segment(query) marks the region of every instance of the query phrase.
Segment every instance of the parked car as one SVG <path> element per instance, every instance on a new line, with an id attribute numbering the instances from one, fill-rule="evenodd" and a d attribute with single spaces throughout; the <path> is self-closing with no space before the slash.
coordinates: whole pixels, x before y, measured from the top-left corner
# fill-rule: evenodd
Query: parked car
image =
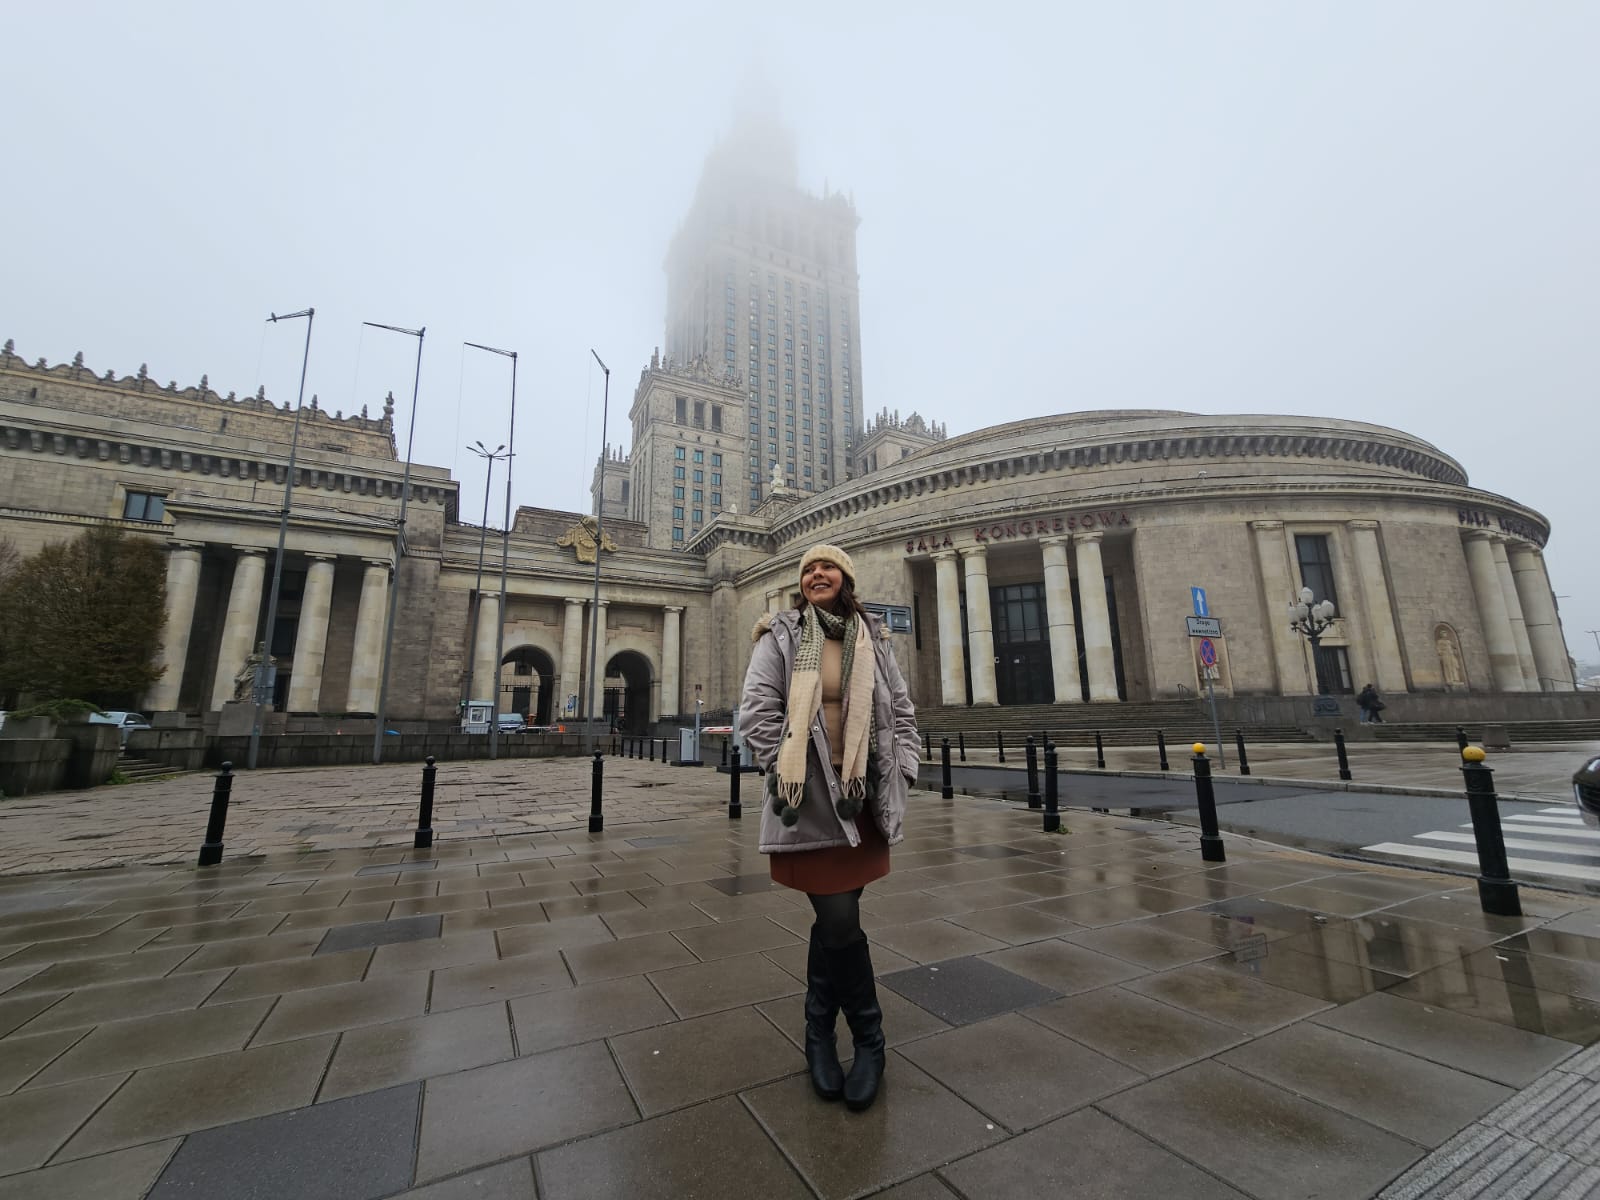
<path id="1" fill-rule="evenodd" d="M 525 717 L 521 714 L 513 712 L 504 712 L 497 715 L 498 729 L 501 734 L 521 733 L 526 731 L 527 727 Z"/>
<path id="2" fill-rule="evenodd" d="M 1600 756 L 1587 761 L 1573 776 L 1574 798 L 1582 818 L 1589 827 L 1600 828 Z"/>
<path id="3" fill-rule="evenodd" d="M 118 710 L 114 710 L 103 713 L 91 714 L 89 718 L 90 723 L 112 724 L 118 726 L 120 745 L 126 746 L 129 734 L 134 730 L 151 728 L 148 719 L 141 713 Z"/>

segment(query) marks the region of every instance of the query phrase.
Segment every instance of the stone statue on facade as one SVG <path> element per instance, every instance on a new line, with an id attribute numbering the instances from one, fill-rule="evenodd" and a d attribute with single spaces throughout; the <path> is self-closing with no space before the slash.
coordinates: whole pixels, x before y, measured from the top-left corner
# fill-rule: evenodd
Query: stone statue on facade
<path id="1" fill-rule="evenodd" d="M 782 468 L 780 463 L 775 461 L 772 467 L 772 471 L 770 483 L 770 487 L 773 492 L 781 491 L 785 486 Z"/>
<path id="2" fill-rule="evenodd" d="M 1449 690 L 1458 690 L 1467 688 L 1467 681 L 1457 636 L 1450 626 L 1441 623 L 1436 629 L 1435 644 L 1444 683 Z"/>
<path id="3" fill-rule="evenodd" d="M 584 515 L 579 522 L 558 538 L 556 544 L 560 547 L 574 547 L 578 562 L 592 564 L 597 560 L 596 518 Z M 601 531 L 597 549 L 614 553 L 619 549 L 609 535 Z"/>
<path id="4" fill-rule="evenodd" d="M 275 664 L 275 659 L 265 653 L 265 642 L 258 642 L 255 651 L 248 656 L 244 665 L 234 677 L 234 692 L 233 699 L 239 701 L 250 701 L 254 699 L 254 692 L 258 671 L 263 664 L 270 666 Z"/>

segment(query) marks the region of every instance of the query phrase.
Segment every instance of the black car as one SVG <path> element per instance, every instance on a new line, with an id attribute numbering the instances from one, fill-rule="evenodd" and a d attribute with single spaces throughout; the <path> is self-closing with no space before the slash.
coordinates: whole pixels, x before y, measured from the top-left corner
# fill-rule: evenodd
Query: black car
<path id="1" fill-rule="evenodd" d="M 1586 824 L 1591 827 L 1600 828 L 1600 757 L 1589 759 L 1573 776 L 1573 789 L 1575 802 Z"/>

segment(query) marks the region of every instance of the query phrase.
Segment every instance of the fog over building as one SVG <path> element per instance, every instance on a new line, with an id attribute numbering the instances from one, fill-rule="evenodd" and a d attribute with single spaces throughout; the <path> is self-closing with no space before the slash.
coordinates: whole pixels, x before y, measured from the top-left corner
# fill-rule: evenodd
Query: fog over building
<path id="1" fill-rule="evenodd" d="M 416 463 L 403 545 L 397 534 L 401 475 L 392 411 L 329 414 L 315 397 L 300 422 L 294 497 L 276 628 L 262 628 L 295 414 L 271 401 L 93 369 L 0 353 L 0 531 L 26 553 L 99 519 L 160 542 L 169 553 L 165 675 L 141 701 L 149 709 L 215 719 L 255 643 L 267 640 L 278 667 L 272 731 L 313 728 L 376 708 L 388 590 L 399 589 L 389 720 L 447 724 L 500 673 L 499 703 L 545 725 L 578 714 L 578 696 L 626 728 L 736 702 L 755 618 L 792 603 L 802 550 L 822 540 L 847 546 L 857 566 L 859 593 L 890 617 L 894 646 L 918 707 L 1116 704 L 1190 698 L 1209 682 L 1224 698 L 1255 699 L 1285 718 L 1311 715 L 1309 697 L 1376 684 L 1395 708 L 1444 713 L 1435 702 L 1573 691 L 1573 671 L 1542 555 L 1549 523 L 1519 501 L 1471 488 L 1465 467 L 1438 448 L 1398 430 L 1354 421 L 1263 414 L 1193 415 L 1176 395 L 1160 410 L 1065 411 L 1079 398 L 1042 396 L 1039 416 L 953 437 L 933 417 L 886 403 L 869 413 L 863 387 L 854 205 L 843 193 L 802 189 L 789 135 L 757 120 L 718 140 L 667 257 L 666 337 L 640 371 L 628 405 L 628 443 L 597 455 L 590 494 L 605 521 L 600 545 L 580 514 L 524 507 L 515 514 L 501 611 L 498 533 L 478 574 L 483 537 L 448 470 Z M 1304 585 L 1337 611 L 1316 655 L 1288 626 L 1286 607 Z M 1185 628 L 1199 586 L 1222 630 L 1203 644 Z M 597 633 L 603 688 L 587 679 L 590 632 Z M 935 406 L 982 405 L 981 397 L 932 397 Z M 599 605 L 591 597 L 594 554 L 602 561 Z"/>

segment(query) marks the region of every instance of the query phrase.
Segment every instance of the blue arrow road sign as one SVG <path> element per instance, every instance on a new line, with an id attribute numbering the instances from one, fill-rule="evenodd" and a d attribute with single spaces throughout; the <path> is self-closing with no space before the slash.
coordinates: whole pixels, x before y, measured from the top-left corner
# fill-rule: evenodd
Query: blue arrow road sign
<path id="1" fill-rule="evenodd" d="M 1192 586 L 1190 590 L 1192 599 L 1194 616 L 1210 616 L 1205 589 L 1201 587 Z"/>

